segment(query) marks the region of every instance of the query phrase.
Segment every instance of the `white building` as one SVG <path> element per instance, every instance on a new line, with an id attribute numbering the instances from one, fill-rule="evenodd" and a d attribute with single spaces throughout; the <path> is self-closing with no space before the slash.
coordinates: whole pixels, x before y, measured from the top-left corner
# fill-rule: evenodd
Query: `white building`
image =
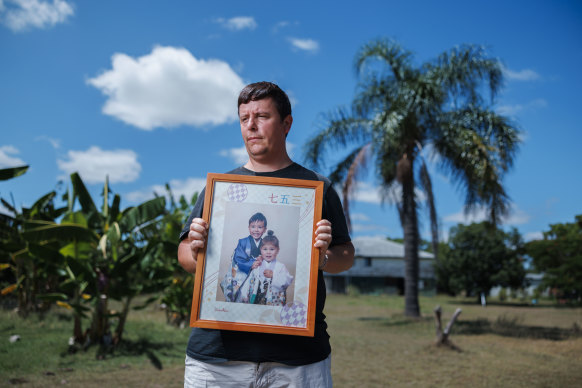
<path id="1" fill-rule="evenodd" d="M 356 286 L 362 293 L 391 293 L 404 294 L 405 269 L 404 250 L 404 245 L 378 237 L 357 237 L 352 240 L 355 250 L 355 260 L 352 268 L 344 272 L 337 274 L 323 273 L 328 292 L 345 293 L 348 285 Z M 427 252 L 419 251 L 419 292 L 431 294 L 435 292 L 434 254 Z"/>

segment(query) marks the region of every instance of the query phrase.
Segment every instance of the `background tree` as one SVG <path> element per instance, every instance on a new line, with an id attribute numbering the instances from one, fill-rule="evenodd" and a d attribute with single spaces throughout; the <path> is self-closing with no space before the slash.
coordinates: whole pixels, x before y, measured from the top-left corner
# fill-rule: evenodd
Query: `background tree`
<path id="1" fill-rule="evenodd" d="M 501 63 L 496 59 L 489 57 L 482 47 L 466 45 L 446 51 L 432 61 L 414 67 L 412 61 L 412 54 L 393 41 L 375 40 L 364 46 L 355 58 L 355 67 L 360 79 L 358 90 L 351 111 L 343 109 L 328 115 L 322 130 L 306 144 L 306 159 L 314 166 L 322 164 L 327 150 L 349 148 L 349 154 L 336 163 L 330 177 L 335 182 L 344 182 L 344 209 L 349 218 L 349 197 L 358 176 L 368 170 L 364 168 L 369 159 L 374 159 L 378 181 L 386 194 L 398 183 L 402 186 L 397 204 L 403 229 L 406 265 L 405 278 L 405 315 L 419 317 L 418 290 L 419 269 L 418 252 L 419 235 L 418 230 L 416 186 L 423 188 L 427 194 L 434 244 L 438 241 L 437 217 L 430 178 L 422 152 L 438 155 L 437 164 L 466 193 L 465 202 L 468 210 L 479 204 L 486 206 L 491 221 L 495 223 L 508 211 L 509 199 L 502 185 L 503 174 L 511 167 L 518 143 L 518 131 L 507 119 L 495 113 L 491 106 L 502 85 Z M 490 103 L 480 94 L 489 89 Z"/>
<path id="2" fill-rule="evenodd" d="M 496 286 L 509 287 L 514 289 L 523 288 L 525 280 L 525 270 L 523 263 L 524 244 L 518 232 L 515 228 L 508 233 L 488 222 L 484 222 L 467 225 L 460 224 L 450 230 L 448 245 L 442 250 L 442 255 L 437 268 L 437 275 L 439 284 L 450 293 L 455 294 L 465 291 L 467 296 L 478 296 L 482 293 L 488 296 L 490 289 Z"/>
<path id="3" fill-rule="evenodd" d="M 526 252 L 533 258 L 532 263 L 536 270 L 544 273 L 542 287 L 555 288 L 558 292 L 558 297 L 581 302 L 582 298 L 582 215 L 576 215 L 574 223 L 560 223 L 550 225 L 550 230 L 543 233 L 543 240 L 536 240 L 529 242 L 526 246 Z"/>

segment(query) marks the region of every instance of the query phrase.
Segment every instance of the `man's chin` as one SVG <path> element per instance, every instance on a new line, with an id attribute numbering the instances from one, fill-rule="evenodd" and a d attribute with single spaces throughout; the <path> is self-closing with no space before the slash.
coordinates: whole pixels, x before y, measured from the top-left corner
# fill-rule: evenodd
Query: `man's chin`
<path id="1" fill-rule="evenodd" d="M 264 155 L 268 153 L 268 149 L 265 147 L 253 146 L 249 146 L 251 147 L 247 147 L 247 153 L 254 158 L 259 158 Z"/>

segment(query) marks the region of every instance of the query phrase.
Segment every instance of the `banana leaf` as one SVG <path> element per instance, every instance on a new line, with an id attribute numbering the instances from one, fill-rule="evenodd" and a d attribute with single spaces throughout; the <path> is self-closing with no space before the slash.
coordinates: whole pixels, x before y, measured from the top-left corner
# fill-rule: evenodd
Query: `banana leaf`
<path id="1" fill-rule="evenodd" d="M 124 212 L 119 223 L 120 227 L 123 232 L 130 232 L 136 228 L 164 214 L 166 201 L 164 197 L 159 197 L 143 203 Z"/>
<path id="2" fill-rule="evenodd" d="M 79 202 L 83 211 L 86 215 L 91 225 L 102 224 L 102 216 L 99 212 L 79 174 L 75 172 L 70 176 L 73 189 L 73 197 L 79 199 Z"/>
<path id="3" fill-rule="evenodd" d="M 60 293 L 49 293 L 45 294 L 37 295 L 38 298 L 45 301 L 55 302 L 58 301 L 65 301 L 69 298 L 66 294 Z"/>
<path id="4" fill-rule="evenodd" d="M 19 176 L 23 174 L 28 170 L 29 166 L 27 164 L 26 166 L 22 166 L 4 169 L 0 169 L 0 181 L 2 180 L 6 180 L 14 178 Z"/>
<path id="5" fill-rule="evenodd" d="M 66 242 L 73 241 L 80 241 L 94 243 L 96 244 L 99 240 L 97 234 L 83 225 L 72 223 L 66 223 L 57 224 L 53 222 L 45 221 L 36 221 L 32 222 L 27 222 L 23 237 L 30 242 L 37 242 L 50 240 L 54 240 Z"/>

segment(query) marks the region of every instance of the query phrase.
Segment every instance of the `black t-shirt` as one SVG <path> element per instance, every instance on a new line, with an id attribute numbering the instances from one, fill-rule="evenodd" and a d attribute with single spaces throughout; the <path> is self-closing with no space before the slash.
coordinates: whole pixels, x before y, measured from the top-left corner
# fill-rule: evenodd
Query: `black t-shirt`
<path id="1" fill-rule="evenodd" d="M 187 355 L 198 360 L 209 362 L 222 362 L 228 360 L 259 362 L 277 362 L 289 365 L 304 365 L 320 361 L 328 357 L 331 351 L 323 309 L 325 304 L 326 294 L 323 272 L 319 270 L 318 275 L 314 337 L 233 331 L 197 328 L 192 329 L 187 348 Z M 322 218 L 329 220 L 332 224 L 332 241 L 329 247 L 351 241 L 349 235 L 341 203 L 337 193 L 332 187 L 328 179 L 295 163 L 287 167 L 273 172 L 255 172 L 242 167 L 232 170 L 229 174 L 261 176 L 324 181 L 324 188 Z M 189 230 L 189 226 L 193 218 L 201 217 L 204 204 L 204 189 L 200 194 L 192 212 L 180 236 L 180 240 L 186 238 Z"/>

